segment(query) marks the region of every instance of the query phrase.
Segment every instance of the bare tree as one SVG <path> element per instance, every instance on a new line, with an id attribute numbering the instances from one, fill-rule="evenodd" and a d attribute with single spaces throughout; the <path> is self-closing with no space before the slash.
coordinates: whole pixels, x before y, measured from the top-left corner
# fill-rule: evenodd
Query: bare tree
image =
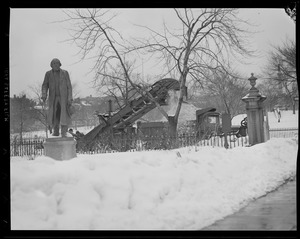
<path id="1" fill-rule="evenodd" d="M 34 118 L 35 112 L 33 109 L 35 102 L 32 100 L 26 97 L 26 95 L 23 91 L 19 96 L 14 96 L 14 97 L 10 99 L 10 120 L 11 128 L 14 132 L 18 132 L 20 136 L 20 140 L 22 140 L 23 132 L 27 131 L 32 129 L 32 125 L 34 124 Z"/>
<path id="2" fill-rule="evenodd" d="M 264 72 L 269 80 L 269 84 L 271 84 L 275 88 L 283 89 L 286 95 L 290 98 L 290 102 L 295 106 L 294 97 L 298 96 L 298 88 L 296 66 L 296 49 L 295 42 L 291 40 L 286 40 L 283 44 L 283 46 L 273 46 L 273 50 L 269 52 L 269 58 L 268 63 L 264 71 Z M 293 107 L 295 114 L 295 107 Z"/>
<path id="3" fill-rule="evenodd" d="M 96 53 L 90 57 L 96 61 L 92 70 L 96 70 L 96 74 L 94 80 L 95 85 L 105 85 L 101 83 L 115 79 L 121 81 L 123 80 L 125 84 L 129 84 L 140 94 L 145 97 L 146 97 L 156 105 L 163 114 L 166 114 L 155 99 L 149 92 L 144 90 L 144 87 L 134 82 L 130 74 L 131 64 L 127 64 L 126 58 L 129 58 L 129 54 L 126 47 L 127 42 L 116 29 L 111 26 L 111 22 L 116 16 L 116 14 L 112 14 L 109 10 L 97 9 L 79 9 L 81 10 L 69 11 L 65 11 L 66 18 L 63 22 L 69 22 L 72 27 L 70 30 L 71 38 L 66 40 L 76 44 L 79 48 L 79 54 L 81 54 L 81 60 L 86 59 L 95 49 Z M 121 68 L 121 75 L 116 73 Z"/>
<path id="4" fill-rule="evenodd" d="M 44 127 L 46 138 L 48 138 L 48 133 L 47 118 L 47 114 L 46 103 L 43 102 L 41 96 L 42 98 L 42 90 L 41 92 L 42 87 L 42 82 L 28 87 L 30 88 L 32 93 L 33 93 L 33 99 L 37 104 L 37 105 L 33 107 L 34 111 L 36 112 L 35 117 L 35 119 L 39 121 Z"/>
<path id="5" fill-rule="evenodd" d="M 281 99 L 285 99 L 286 101 L 286 95 L 283 93 L 284 92 L 277 87 L 273 85 L 271 80 L 266 79 L 257 84 L 257 88 L 259 89 L 260 93 L 267 97 L 265 101 L 264 102 L 264 106 L 269 112 L 274 110 L 275 106 L 279 104 L 278 100 Z"/>
<path id="6" fill-rule="evenodd" d="M 224 61 L 228 63 L 228 59 L 242 55 L 250 55 L 251 53 L 246 47 L 244 34 L 247 33 L 241 26 L 242 23 L 249 25 L 237 17 L 237 11 L 234 9 L 205 9 L 193 10 L 189 9 L 173 10 L 179 22 L 180 29 L 174 30 L 169 29 L 165 23 L 163 33 L 161 33 L 144 26 L 152 36 L 148 39 L 145 39 L 129 44 L 111 24 L 112 20 L 116 15 L 107 10 L 96 9 L 90 10 L 91 9 L 83 10 L 69 11 L 65 12 L 67 17 L 66 22 L 70 22 L 73 27 L 71 30 L 71 41 L 79 47 L 82 59 L 85 59 L 94 49 L 97 53 L 91 57 L 95 59 L 95 64 L 93 68 L 96 72 L 95 83 L 101 81 L 116 79 L 123 80 L 125 84 L 129 83 L 135 90 L 152 101 L 163 115 L 169 122 L 171 135 L 176 135 L 177 125 L 187 81 L 189 79 L 200 82 L 207 77 L 206 73 L 207 69 L 212 70 L 225 69 Z M 136 53 L 137 50 L 154 56 L 158 56 L 159 60 L 164 62 L 166 74 L 178 75 L 180 86 L 180 93 L 176 112 L 174 116 L 169 116 L 149 92 L 144 90 L 140 85 L 135 83 L 130 73 L 131 64 L 126 64 L 127 60 L 132 53 Z M 117 73 L 117 68 L 121 68 L 122 72 Z M 202 78 L 198 77 L 202 74 Z"/>
<path id="7" fill-rule="evenodd" d="M 140 26 L 147 29 L 151 34 L 151 38 L 140 40 L 131 47 L 135 50 L 139 49 L 143 52 L 152 54 L 165 64 L 166 75 L 175 71 L 178 76 L 180 84 L 180 94 L 176 112 L 174 116 L 168 118 L 170 125 L 171 133 L 175 135 L 180 111 L 183 100 L 185 88 L 188 80 L 193 80 L 202 85 L 204 80 L 208 77 L 207 72 L 221 70 L 226 71 L 226 67 L 230 64 L 230 59 L 237 59 L 241 56 L 250 56 L 253 52 L 247 48 L 246 36 L 248 32 L 244 29 L 242 25 L 249 26 L 248 22 L 238 18 L 236 9 L 219 9 L 174 9 L 178 22 L 179 29 L 172 30 L 165 24 L 162 32 L 156 31 L 145 26 Z"/>
<path id="8" fill-rule="evenodd" d="M 134 82 L 134 87 L 129 83 L 124 75 L 124 71 L 121 65 L 117 64 L 116 68 L 113 69 L 110 75 L 108 75 L 97 82 L 97 86 L 98 90 L 105 89 L 102 94 L 109 96 L 113 96 L 114 99 L 117 105 L 120 107 L 125 104 L 128 104 L 129 100 L 131 100 L 139 95 L 137 91 L 135 85 L 139 84 L 141 88 L 145 89 L 149 86 L 143 79 L 139 74 L 134 72 L 134 65 L 132 62 L 126 61 L 125 64 L 132 82 Z"/>
<path id="9" fill-rule="evenodd" d="M 242 77 L 237 77 L 239 73 L 230 73 L 227 71 L 219 71 L 217 72 L 213 72 L 207 79 L 204 83 L 204 89 L 203 91 L 208 97 L 213 98 L 213 102 L 209 103 L 215 103 L 219 110 L 230 114 L 232 118 L 236 115 L 244 111 L 245 107 L 244 103 L 240 99 L 245 96 L 248 90 L 248 83 L 246 80 L 242 80 Z"/>

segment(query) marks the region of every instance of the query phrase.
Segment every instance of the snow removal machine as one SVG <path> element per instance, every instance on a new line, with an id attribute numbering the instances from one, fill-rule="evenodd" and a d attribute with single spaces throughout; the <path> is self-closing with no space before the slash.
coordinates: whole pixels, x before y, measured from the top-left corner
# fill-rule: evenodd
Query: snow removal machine
<path id="1" fill-rule="evenodd" d="M 137 122 L 137 130 L 132 126 L 135 122 L 156 107 L 155 103 L 149 100 L 149 98 L 145 95 L 141 95 L 136 92 L 129 99 L 128 103 L 123 105 L 120 109 L 108 115 L 106 114 L 98 114 L 99 124 L 85 135 L 77 139 L 77 151 L 92 151 L 96 148 L 104 148 L 108 146 L 107 142 L 112 143 L 112 138 L 122 138 L 125 134 L 127 139 L 133 138 L 137 136 L 149 137 L 154 136 L 160 136 L 166 132 L 168 127 L 168 122 Z M 196 110 L 196 120 L 190 123 L 189 127 L 194 134 L 196 134 L 199 139 L 208 138 L 214 135 L 224 136 L 222 129 L 222 118 L 220 113 L 216 112 L 216 108 L 210 107 L 202 109 Z M 148 91 L 157 102 L 162 106 L 167 105 L 168 91 L 172 90 L 176 91 L 180 90 L 179 81 L 171 78 L 164 78 L 154 83 Z M 246 118 L 242 121 L 240 126 L 231 126 L 231 131 L 235 133 L 237 137 L 246 136 L 247 123 Z"/>
<path id="2" fill-rule="evenodd" d="M 129 100 L 129 103 L 124 105 L 117 111 L 112 113 L 110 117 L 106 118 L 100 115 L 101 123 L 77 141 L 77 148 L 80 150 L 91 150 L 97 145 L 101 144 L 101 139 L 107 139 L 113 135 L 117 135 L 120 134 L 126 130 L 129 135 L 131 133 L 130 129 L 133 123 L 144 115 L 149 112 L 156 107 L 155 103 L 151 102 L 146 96 L 141 95 L 137 97 L 135 93 Z M 177 80 L 170 78 L 164 78 L 154 83 L 148 91 L 157 102 L 161 105 L 165 105 L 169 90 L 179 90 L 179 83 Z"/>

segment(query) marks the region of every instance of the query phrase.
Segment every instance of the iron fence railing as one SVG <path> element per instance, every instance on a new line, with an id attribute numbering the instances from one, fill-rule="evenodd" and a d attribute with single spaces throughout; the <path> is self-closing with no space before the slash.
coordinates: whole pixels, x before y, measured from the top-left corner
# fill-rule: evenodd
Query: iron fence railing
<path id="1" fill-rule="evenodd" d="M 159 136 L 137 137 L 133 137 L 113 138 L 101 139 L 89 149 L 82 150 L 78 150 L 78 153 L 85 154 L 109 153 L 114 152 L 138 151 L 159 150 L 167 150 L 176 148 L 187 147 L 201 147 L 205 146 L 220 147 L 224 147 L 225 143 L 225 136 L 213 136 L 208 139 L 200 139 L 195 135 L 179 135 L 176 137 Z M 248 145 L 248 136 L 244 137 L 237 138 L 234 134 L 227 135 L 228 148 L 230 148 Z"/>
<path id="2" fill-rule="evenodd" d="M 225 143 L 225 136 L 213 136 L 208 139 L 201 139 L 193 134 L 183 134 L 176 137 L 168 137 L 164 136 L 154 137 L 137 137 L 139 136 L 132 137 L 112 138 L 114 137 L 99 140 L 93 148 L 86 150 L 77 150 L 77 153 L 82 154 L 92 154 L 135 151 L 162 150 L 165 150 L 183 147 L 201 147 L 205 146 L 218 147 L 224 147 Z M 43 144 L 45 140 L 44 138 L 23 138 L 22 140 L 14 138 L 10 143 L 10 155 L 13 156 L 36 155 L 44 155 L 44 149 Z M 270 129 L 270 138 L 276 138 L 280 137 L 287 138 L 298 136 L 298 128 L 281 128 L 279 129 Z M 240 147 L 247 146 L 249 143 L 248 135 L 244 137 L 237 138 L 235 134 L 232 133 L 227 136 L 228 148 Z"/>
<path id="3" fill-rule="evenodd" d="M 270 129 L 269 128 L 270 138 L 289 138 L 293 137 L 298 136 L 298 128 L 272 128 L 274 129 Z"/>
<path id="4" fill-rule="evenodd" d="M 39 139 L 25 138 L 21 139 L 23 140 L 17 139 L 15 139 L 11 140 L 10 145 L 10 155 L 13 156 L 36 155 L 43 155 L 44 153 L 44 146 L 43 148 L 44 139 L 40 138 Z"/>

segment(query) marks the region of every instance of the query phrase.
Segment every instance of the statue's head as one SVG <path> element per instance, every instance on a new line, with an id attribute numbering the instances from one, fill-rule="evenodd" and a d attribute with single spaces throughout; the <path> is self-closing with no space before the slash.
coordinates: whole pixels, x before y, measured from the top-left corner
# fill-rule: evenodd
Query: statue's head
<path id="1" fill-rule="evenodd" d="M 50 65 L 52 69 L 57 71 L 58 70 L 60 69 L 61 65 L 61 63 L 59 59 L 55 58 L 51 61 Z"/>

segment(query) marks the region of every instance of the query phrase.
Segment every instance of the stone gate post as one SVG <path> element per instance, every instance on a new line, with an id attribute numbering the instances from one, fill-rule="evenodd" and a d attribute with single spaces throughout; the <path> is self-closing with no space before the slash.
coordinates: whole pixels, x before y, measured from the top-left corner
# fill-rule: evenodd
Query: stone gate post
<path id="1" fill-rule="evenodd" d="M 266 134 L 268 132 L 263 132 L 267 129 L 264 126 L 265 123 L 264 110 L 262 102 L 266 100 L 266 96 L 261 95 L 258 90 L 255 86 L 257 78 L 255 78 L 253 73 L 251 73 L 251 77 L 248 80 L 250 81 L 250 85 L 252 86 L 247 95 L 242 98 L 242 99 L 246 104 L 247 119 L 247 123 L 249 139 L 249 145 L 253 145 L 267 141 Z"/>

